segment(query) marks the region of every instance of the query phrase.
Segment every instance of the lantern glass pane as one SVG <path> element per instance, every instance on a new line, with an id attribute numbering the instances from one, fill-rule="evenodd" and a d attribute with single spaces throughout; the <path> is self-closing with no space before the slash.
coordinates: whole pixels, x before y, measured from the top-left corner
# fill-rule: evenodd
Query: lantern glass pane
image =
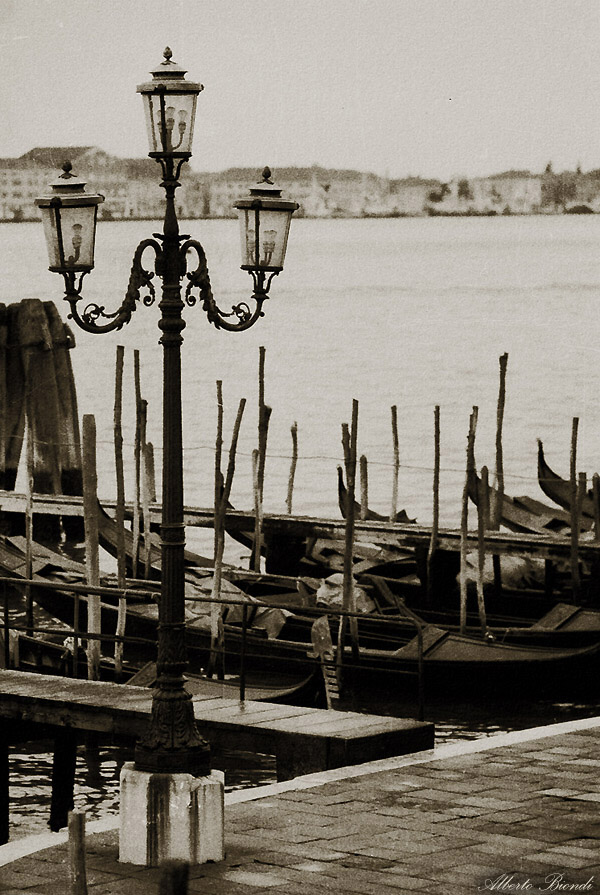
<path id="1" fill-rule="evenodd" d="M 241 249 L 242 266 L 246 265 L 250 266 L 254 265 L 254 211 L 247 209 L 237 209 L 238 217 L 240 225 Z M 252 244 L 249 243 L 249 236 L 250 230 L 252 233 Z"/>
<path id="2" fill-rule="evenodd" d="M 149 145 L 149 151 L 167 154 L 174 152 L 191 152 L 195 115 L 197 95 L 192 93 L 180 94 L 164 93 L 164 127 L 162 121 L 162 111 L 161 96 L 154 94 L 144 94 L 144 102 Z"/>
<path id="3" fill-rule="evenodd" d="M 258 262 L 256 256 L 255 209 L 239 209 L 240 230 L 242 255 L 242 265 L 247 265 L 255 268 L 272 269 L 281 269 L 284 265 L 285 256 L 292 212 L 287 210 L 263 209 L 259 211 L 259 253 Z"/>
<path id="4" fill-rule="evenodd" d="M 148 138 L 149 152 L 157 152 L 160 146 L 159 131 L 156 123 L 159 119 L 159 115 L 157 115 L 156 109 L 159 109 L 159 101 L 158 97 L 151 94 L 143 94 L 144 109 Z"/>
<path id="5" fill-rule="evenodd" d="M 40 209 L 44 232 L 47 248 L 50 267 L 57 267 L 62 265 L 62 259 L 60 253 L 58 236 L 56 224 L 56 212 L 54 208 L 48 207 L 42 207 Z"/>
<path id="6" fill-rule="evenodd" d="M 260 252 L 259 263 L 261 267 L 272 267 L 283 268 L 289 230 L 291 214 L 288 210 L 260 210 Z"/>
<path id="7" fill-rule="evenodd" d="M 94 253 L 96 218 L 96 205 L 89 206 L 61 207 L 59 211 L 62 237 L 62 246 L 65 260 L 60 260 L 60 248 L 56 239 L 58 254 L 57 266 L 61 266 L 65 269 L 77 270 L 83 268 L 91 269 L 94 265 Z"/>

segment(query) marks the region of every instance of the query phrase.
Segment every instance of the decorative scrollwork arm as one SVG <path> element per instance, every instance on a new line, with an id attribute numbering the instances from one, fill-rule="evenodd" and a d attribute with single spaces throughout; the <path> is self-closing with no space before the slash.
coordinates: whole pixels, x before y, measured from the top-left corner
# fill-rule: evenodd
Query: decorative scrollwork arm
<path id="1" fill-rule="evenodd" d="M 190 306 L 196 305 L 197 299 L 192 290 L 197 289 L 199 293 L 199 299 L 210 323 L 218 329 L 222 329 L 233 332 L 243 331 L 251 327 L 264 313 L 261 308 L 268 297 L 268 290 L 274 274 L 271 274 L 265 284 L 265 275 L 261 272 L 252 272 L 254 283 L 254 292 L 251 298 L 255 306 L 253 310 L 246 301 L 233 305 L 230 312 L 223 311 L 217 304 L 212 293 L 206 257 L 204 250 L 200 243 L 195 240 L 188 240 L 180 246 L 181 256 L 185 259 L 190 249 L 196 253 L 198 263 L 195 269 L 187 273 L 188 282 L 185 293 L 185 301 Z"/>
<path id="2" fill-rule="evenodd" d="M 162 254 L 161 246 L 154 239 L 146 239 L 139 244 L 134 254 L 128 286 L 123 303 L 115 313 L 107 313 L 104 307 L 92 302 L 86 305 L 80 314 L 78 304 L 81 299 L 81 285 L 84 274 L 80 275 L 79 282 L 75 284 L 75 273 L 64 273 L 66 287 L 65 298 L 70 306 L 70 316 L 83 330 L 93 333 L 104 333 L 119 330 L 129 322 L 140 300 L 148 307 L 155 302 L 155 289 L 152 281 L 155 275 L 155 271 L 149 271 L 143 266 L 142 257 L 146 249 L 153 248 L 158 262 Z M 110 320 L 105 324 L 97 324 L 98 319 Z M 145 295 L 141 295 L 141 290 L 147 290 Z"/>

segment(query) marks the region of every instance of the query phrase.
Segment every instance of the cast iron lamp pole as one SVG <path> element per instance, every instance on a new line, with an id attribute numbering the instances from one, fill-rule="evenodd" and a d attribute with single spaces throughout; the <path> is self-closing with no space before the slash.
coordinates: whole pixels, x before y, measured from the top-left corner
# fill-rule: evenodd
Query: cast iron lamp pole
<path id="1" fill-rule="evenodd" d="M 181 166 L 190 158 L 196 99 L 203 86 L 185 80 L 185 70 L 171 60 L 171 50 L 165 49 L 164 60 L 152 73 L 154 80 L 137 88 L 145 102 L 151 156 L 161 164 L 166 199 L 163 232 L 141 242 L 135 251 L 127 292 L 121 307 L 112 314 L 96 303 L 89 303 L 79 312 L 83 278 L 94 266 L 95 227 L 98 207 L 104 197 L 85 193 L 84 184 L 72 174 L 69 162 L 53 186 L 53 195 L 35 200 L 42 214 L 52 271 L 62 273 L 71 318 L 86 332 L 103 333 L 119 330 L 128 323 L 140 300 L 147 306 L 155 302 L 154 275 L 162 280 L 159 327 L 163 349 L 163 446 L 161 542 L 162 570 L 158 636 L 157 684 L 153 691 L 151 720 L 147 730 L 136 746 L 135 763 L 137 770 L 168 773 L 186 772 L 198 776 L 210 773 L 210 749 L 196 728 L 191 697 L 184 687 L 186 666 L 185 629 L 182 408 L 181 397 L 181 352 L 184 306 L 197 304 L 197 291 L 209 321 L 218 328 L 234 331 L 246 330 L 259 319 L 273 277 L 283 269 L 290 219 L 298 204 L 281 198 L 280 191 L 272 184 L 268 167 L 263 173 L 263 182 L 237 203 L 242 233 L 242 268 L 249 271 L 253 279 L 252 307 L 243 301 L 226 313 L 217 306 L 212 294 L 205 254 L 201 244 L 180 233 L 175 204 Z M 151 249 L 155 256 L 154 271 L 144 268 L 143 255 Z M 188 272 L 188 253 L 196 254 L 196 268 Z M 182 299 L 182 279 L 188 280 Z"/>

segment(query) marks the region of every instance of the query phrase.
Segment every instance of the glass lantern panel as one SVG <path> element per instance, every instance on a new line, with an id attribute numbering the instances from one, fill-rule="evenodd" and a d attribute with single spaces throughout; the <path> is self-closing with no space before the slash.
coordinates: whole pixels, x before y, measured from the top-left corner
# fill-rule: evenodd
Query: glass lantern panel
<path id="1" fill-rule="evenodd" d="M 243 264 L 259 268 L 283 268 L 292 212 L 285 210 L 261 209 L 259 213 L 259 257 L 257 262 L 256 254 L 255 211 L 251 209 L 241 209 L 239 213 L 241 231 Z"/>
<path id="2" fill-rule="evenodd" d="M 55 208 L 47 207 L 40 208 L 50 267 L 60 267 L 62 264 L 62 260 L 59 247 L 59 243 L 56 222 L 56 213 Z"/>
<path id="3" fill-rule="evenodd" d="M 150 152 L 170 153 L 175 152 L 191 152 L 197 96 L 192 93 L 179 95 L 166 93 L 164 97 L 165 120 L 163 129 L 161 119 L 161 95 L 149 94 L 144 94 L 144 103 Z"/>
<path id="4" fill-rule="evenodd" d="M 237 209 L 238 217 L 240 225 L 241 249 L 242 266 L 246 265 L 251 266 L 255 263 L 255 257 L 254 226 L 255 214 L 254 210 L 246 209 Z"/>
<path id="5" fill-rule="evenodd" d="M 96 206 L 63 207 L 59 208 L 64 258 L 64 262 L 61 257 L 55 209 L 43 209 L 43 217 L 44 227 L 51 267 L 55 266 L 67 269 L 93 268 L 94 264 L 94 253 L 96 218 Z"/>
<path id="6" fill-rule="evenodd" d="M 284 262 L 291 215 L 289 211 L 273 210 L 260 210 L 260 252 L 259 265 L 267 267 L 284 267 Z"/>

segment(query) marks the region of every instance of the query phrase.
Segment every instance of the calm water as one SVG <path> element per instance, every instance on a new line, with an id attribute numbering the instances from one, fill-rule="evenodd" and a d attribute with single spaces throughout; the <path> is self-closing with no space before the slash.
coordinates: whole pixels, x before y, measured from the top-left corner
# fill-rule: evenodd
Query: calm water
<path id="1" fill-rule="evenodd" d="M 579 466 L 591 473 L 600 466 L 599 348 L 597 339 L 600 290 L 600 216 L 501 217 L 499 218 L 293 221 L 286 269 L 274 282 L 265 318 L 246 334 L 215 332 L 199 307 L 187 308 L 183 359 L 186 501 L 209 505 L 212 501 L 217 378 L 224 382 L 226 447 L 241 396 L 248 400 L 241 434 L 232 498 L 239 508 L 252 507 L 251 453 L 257 442 L 257 374 L 259 345 L 266 346 L 266 400 L 272 407 L 266 476 L 266 511 L 284 511 L 291 449 L 290 425 L 298 422 L 300 459 L 296 477 L 294 510 L 337 515 L 335 468 L 341 457 L 341 423 L 350 421 L 352 398 L 360 401 L 358 447 L 369 459 L 370 502 L 383 513 L 389 510 L 392 474 L 391 404 L 398 405 L 401 461 L 400 496 L 410 513 L 426 523 L 430 519 L 434 405 L 440 404 L 442 422 L 442 523 L 458 520 L 470 407 L 479 406 L 477 461 L 493 466 L 499 355 L 509 352 L 504 444 L 507 491 L 540 496 L 536 481 L 536 437 L 544 439 L 550 464 L 567 473 L 572 416 L 580 416 Z M 149 403 L 149 432 L 160 461 L 161 423 L 161 348 L 157 345 L 159 309 L 141 307 L 123 332 L 98 337 L 78 331 L 74 360 L 81 413 L 96 414 L 101 494 L 114 494 L 112 435 L 115 346 L 125 344 L 130 374 L 133 348 L 140 348 L 143 392 Z M 0 225 L 6 275 L 0 282 L 0 302 L 34 296 L 61 302 L 61 277 L 48 273 L 40 224 Z M 157 227 L 150 222 L 100 223 L 96 270 L 86 278 L 85 297 L 116 309 L 125 290 L 134 246 Z M 225 309 L 248 294 L 250 278 L 239 269 L 237 223 L 233 221 L 194 221 L 183 226 L 206 247 L 215 295 Z M 133 411 L 129 400 L 126 416 L 125 442 L 133 444 Z"/>
<path id="2" fill-rule="evenodd" d="M 541 497 L 536 480 L 536 437 L 544 439 L 548 460 L 559 471 L 567 473 L 572 416 L 579 416 L 579 468 L 591 473 L 600 468 L 599 348 L 597 342 L 600 289 L 600 216 L 467 219 L 294 221 L 285 271 L 274 281 L 264 320 L 246 334 L 226 334 L 211 329 L 199 307 L 187 309 L 183 359 L 186 502 L 209 505 L 212 501 L 217 378 L 224 382 L 226 447 L 241 396 L 248 400 L 240 439 L 232 500 L 240 508 L 252 507 L 251 453 L 257 442 L 257 376 L 259 345 L 266 346 L 266 400 L 272 407 L 265 489 L 266 511 L 284 511 L 291 449 L 290 425 L 298 421 L 300 455 L 294 499 L 294 511 L 338 516 L 335 468 L 341 458 L 341 423 L 350 421 L 352 398 L 360 401 L 358 448 L 369 458 L 370 504 L 381 512 L 388 512 L 392 478 L 391 404 L 398 405 L 401 461 L 400 500 L 423 523 L 430 521 L 434 406 L 440 404 L 442 423 L 442 524 L 455 524 L 459 518 L 468 420 L 472 405 L 478 405 L 477 461 L 493 467 L 499 355 L 509 352 L 504 447 L 507 492 Z M 158 308 L 140 308 L 124 332 L 100 337 L 78 332 L 73 356 L 81 413 L 94 413 L 98 429 L 100 495 L 114 495 L 112 432 L 115 346 L 125 344 L 128 367 L 125 432 L 130 491 L 134 421 L 131 379 L 133 349 L 140 349 L 143 393 L 149 404 L 149 433 L 160 465 L 161 351 L 157 343 Z M 41 225 L 0 225 L 5 275 L 0 281 L 0 302 L 28 297 L 61 300 L 61 278 L 47 272 Z M 480 710 L 431 705 L 428 712 L 442 738 L 466 737 L 553 721 L 597 711 L 597 707 L 541 704 Z M 125 290 L 134 246 L 158 227 L 149 222 L 114 223 L 99 225 L 96 269 L 86 280 L 85 297 L 115 310 Z M 249 294 L 250 279 L 239 268 L 237 223 L 231 221 L 187 222 L 182 229 L 201 240 L 208 254 L 214 293 L 224 310 Z M 21 755 L 13 800 L 19 811 L 14 835 L 43 827 L 46 819 L 30 803 L 47 798 L 45 757 Z M 120 754 L 108 756 L 100 768 L 80 760 L 78 795 L 94 813 L 114 809 Z M 257 760 L 245 777 L 243 756 L 230 773 L 231 786 L 273 779 L 272 762 Z M 376 710 L 391 711 L 385 702 Z"/>

